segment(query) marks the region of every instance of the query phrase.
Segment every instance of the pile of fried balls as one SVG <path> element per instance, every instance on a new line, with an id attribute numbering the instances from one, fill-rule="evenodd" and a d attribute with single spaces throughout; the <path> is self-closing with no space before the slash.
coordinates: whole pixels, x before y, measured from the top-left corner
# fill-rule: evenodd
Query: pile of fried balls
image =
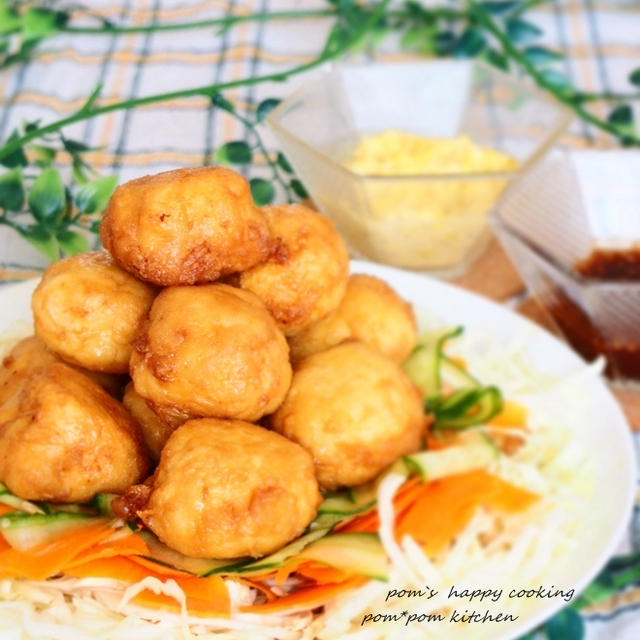
<path id="1" fill-rule="evenodd" d="M 21 498 L 61 503 L 86 502 L 99 492 L 118 493 L 113 507 L 127 517 L 138 519 L 167 545 L 189 556 L 222 559 L 269 554 L 299 536 L 314 518 L 324 491 L 369 482 L 400 456 L 418 450 L 426 426 L 421 396 L 400 366 L 416 343 L 416 323 L 411 307 L 386 283 L 370 275 L 349 275 L 348 250 L 325 216 L 299 203 L 256 208 L 246 178 L 222 166 L 175 170 L 133 180 L 116 188 L 104 216 L 100 233 L 106 251 L 88 252 L 57 261 L 47 268 L 31 299 L 35 334 L 17 344 L 4 359 L 0 373 L 0 481 Z"/>

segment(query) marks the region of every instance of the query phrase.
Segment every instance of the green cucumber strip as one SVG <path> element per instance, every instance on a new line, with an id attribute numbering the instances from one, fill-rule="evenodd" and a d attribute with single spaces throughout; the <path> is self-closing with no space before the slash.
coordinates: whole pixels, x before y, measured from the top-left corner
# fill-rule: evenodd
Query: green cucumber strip
<path id="1" fill-rule="evenodd" d="M 446 341 L 461 334 L 463 330 L 462 325 L 452 329 L 448 328 L 424 334 L 419 338 L 419 343 L 403 365 L 405 371 L 422 391 L 424 396 L 428 400 L 441 394 L 441 374 L 440 370 L 443 347 Z"/>
<path id="2" fill-rule="evenodd" d="M 459 365 L 455 361 L 445 354 L 441 354 L 441 376 L 442 380 L 454 388 L 463 387 L 475 387 L 480 386 L 479 380 L 472 375 L 464 368 Z"/>
<path id="3" fill-rule="evenodd" d="M 82 513 L 57 512 L 49 514 L 38 513 L 34 514 L 16 513 L 8 513 L 0 517 L 0 531 L 9 544 L 14 548 L 23 551 L 40 544 L 56 539 L 61 534 L 74 528 L 86 526 L 88 520 L 96 517 Z"/>
<path id="4" fill-rule="evenodd" d="M 43 510 L 38 505 L 14 495 L 3 483 L 0 483 L 0 504 L 4 504 L 25 513 L 43 513 Z"/>
<path id="5" fill-rule="evenodd" d="M 112 500 L 119 494 L 107 493 L 97 493 L 90 502 L 89 505 L 96 510 L 99 514 L 104 516 L 115 517 L 116 515 L 111 506 Z"/>
<path id="6" fill-rule="evenodd" d="M 265 569 L 275 568 L 281 566 L 285 560 L 297 555 L 306 547 L 313 542 L 327 535 L 331 531 L 331 526 L 325 526 L 312 529 L 286 546 L 274 553 L 259 559 L 251 563 L 238 568 L 237 573 L 244 575 L 260 572 Z M 222 569 L 214 572 L 217 573 L 223 573 Z"/>
<path id="7" fill-rule="evenodd" d="M 144 529 L 138 533 L 145 541 L 149 550 L 149 554 L 145 554 L 145 557 L 161 564 L 185 571 L 194 575 L 203 576 L 209 575 L 217 570 L 231 565 L 231 561 L 190 557 L 170 548 L 157 538 L 151 531 Z M 235 564 L 239 565 L 242 561 L 236 561 Z M 244 560 L 245 564 L 250 560 Z"/>
<path id="8" fill-rule="evenodd" d="M 455 438 L 455 442 L 449 442 L 449 446 L 462 446 L 464 447 L 472 445 L 481 444 L 491 447 L 497 458 L 501 453 L 500 448 L 483 426 L 474 426 L 464 430 L 456 431 L 454 435 L 449 431 L 445 430 L 435 431 L 433 437 L 440 440 L 450 437 L 451 435 Z"/>
<path id="9" fill-rule="evenodd" d="M 462 415 L 475 406 L 478 402 L 482 395 L 482 388 L 464 388 L 453 391 L 442 399 L 436 408 L 436 417 L 441 417 L 452 416 L 456 417 Z"/>
<path id="10" fill-rule="evenodd" d="M 483 439 L 474 443 L 463 446 L 453 446 L 438 450 L 420 452 L 406 457 L 412 467 L 419 469 L 421 474 L 428 481 L 485 467 L 498 457 L 498 453 L 492 442 Z"/>
<path id="11" fill-rule="evenodd" d="M 40 507 L 33 503 L 22 499 L 8 492 L 8 490 L 4 493 L 0 493 L 0 503 L 11 507 L 28 514 L 41 514 L 45 512 Z"/>
<path id="12" fill-rule="evenodd" d="M 346 532 L 328 535 L 312 543 L 299 553 L 298 557 L 319 562 L 339 570 L 383 581 L 388 580 L 388 560 L 377 533 Z"/>
<path id="13" fill-rule="evenodd" d="M 452 398 L 446 398 L 435 410 L 435 418 L 434 429 L 463 429 L 476 425 L 485 423 L 502 410 L 503 404 L 502 395 L 499 389 L 493 385 L 477 389 L 456 391 L 451 394 Z"/>
<path id="14" fill-rule="evenodd" d="M 333 492 L 325 496 L 323 501 L 318 508 L 318 515 L 322 514 L 347 516 L 356 515 L 367 510 L 375 505 L 377 492 L 376 486 L 370 483 L 364 486 L 346 490 Z"/>

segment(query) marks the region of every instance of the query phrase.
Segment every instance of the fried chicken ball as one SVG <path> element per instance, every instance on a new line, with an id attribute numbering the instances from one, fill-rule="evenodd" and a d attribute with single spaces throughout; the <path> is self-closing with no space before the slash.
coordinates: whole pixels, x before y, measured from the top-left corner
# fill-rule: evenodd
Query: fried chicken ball
<path id="1" fill-rule="evenodd" d="M 352 274 L 349 279 L 345 295 L 335 311 L 298 334 L 290 338 L 291 357 L 294 362 L 351 338 L 364 342 L 400 364 L 406 359 L 416 344 L 417 338 L 417 326 L 411 305 L 404 300 L 384 281 L 374 276 L 363 274 Z"/>
<path id="2" fill-rule="evenodd" d="M 85 502 L 98 492 L 120 492 L 142 479 L 149 470 L 149 464 L 138 426 L 120 403 L 110 396 L 93 380 L 64 363 L 51 363 L 31 372 L 0 407 L 0 480 L 15 494 L 25 499 L 58 502 Z"/>
<path id="3" fill-rule="evenodd" d="M 274 551 L 300 535 L 313 519 L 321 499 L 311 456 L 298 445 L 267 429 L 239 420 L 198 419 L 186 422 L 171 435 L 163 451 L 155 474 L 148 503 L 138 514 L 144 522 L 167 545 L 189 556 L 227 559 L 244 556 L 260 556 Z"/>
<path id="4" fill-rule="evenodd" d="M 256 420 L 265 414 L 273 412 L 283 400 L 292 379 L 286 340 L 262 302 L 252 293 L 223 284 L 213 284 L 194 287 L 171 287 L 163 290 L 154 301 L 148 318 L 134 342 L 134 350 L 131 361 L 131 374 L 136 391 L 149 402 L 152 409 L 165 418 L 186 413 L 188 417 L 214 417 Z"/>
<path id="5" fill-rule="evenodd" d="M 139 281 L 118 267 L 106 252 L 87 252 L 57 261 L 47 268 L 32 297 L 32 307 L 36 335 L 53 351 L 69 363 L 92 370 L 114 373 L 127 373 L 131 352 L 131 343 L 140 322 L 150 307 L 156 292 L 155 288 Z"/>
<path id="6" fill-rule="evenodd" d="M 33 335 L 18 342 L 4 358 L 0 367 L 0 402 L 4 401 L 16 384 L 20 384 L 24 376 L 39 368 L 54 362 L 63 362 L 60 358 L 46 347 L 42 341 Z M 93 379 L 112 395 L 116 396 L 122 390 L 122 376 L 80 369 L 79 370 Z"/>
<path id="7" fill-rule="evenodd" d="M 180 418 L 160 416 L 150 407 L 147 401 L 136 392 L 133 383 L 128 383 L 122 401 L 125 407 L 139 424 L 145 443 L 154 461 L 159 460 L 161 451 L 171 434 L 185 420 Z"/>
<path id="8" fill-rule="evenodd" d="M 303 360 L 295 370 L 290 390 L 284 402 L 270 419 L 274 430 L 304 447 L 313 456 L 318 480 L 321 488 L 332 489 L 342 486 L 354 486 L 372 479 L 402 455 L 416 451 L 419 447 L 425 422 L 420 395 L 406 374 L 392 360 L 356 340 L 340 344 Z"/>
<path id="9" fill-rule="evenodd" d="M 132 180 L 118 187 L 111 198 L 101 225 L 102 242 L 120 266 L 141 279 L 164 286 L 211 282 L 223 275 L 247 269 L 266 259 L 271 246 L 267 223 L 261 212 L 255 207 L 247 180 L 238 173 L 224 167 L 200 167 L 174 170 Z"/>
<path id="10" fill-rule="evenodd" d="M 284 204 L 263 208 L 276 247 L 267 261 L 241 273 L 239 277 L 239 286 L 253 292 L 262 299 L 285 335 L 292 335 L 324 317 L 336 308 L 345 292 L 348 276 L 348 254 L 343 241 L 329 220 L 321 214 L 299 204 Z"/>

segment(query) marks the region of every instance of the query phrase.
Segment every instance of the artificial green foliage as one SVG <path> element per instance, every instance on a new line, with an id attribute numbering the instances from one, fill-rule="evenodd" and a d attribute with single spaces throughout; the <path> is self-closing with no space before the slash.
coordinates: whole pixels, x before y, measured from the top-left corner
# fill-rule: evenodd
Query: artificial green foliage
<path id="1" fill-rule="evenodd" d="M 527 47 L 522 50 L 522 53 L 532 64 L 542 66 L 562 59 L 563 55 L 560 52 L 554 51 L 542 46 L 533 45 Z"/>
<path id="2" fill-rule="evenodd" d="M 49 168 L 42 171 L 29 190 L 28 195 L 28 207 L 34 218 L 41 223 L 47 223 L 59 219 L 63 214 L 65 207 L 65 190 L 60 173 L 55 169 Z"/>
<path id="3" fill-rule="evenodd" d="M 74 189 L 65 186 L 61 174 L 56 168 L 49 166 L 43 169 L 34 177 L 26 178 L 22 167 L 17 166 L 0 174 L 0 223 L 10 227 L 53 261 L 62 256 L 88 250 L 90 246 L 88 234 L 97 232 L 100 220 L 99 215 L 105 208 L 117 182 L 117 176 L 103 176 L 75 185 Z"/>
<path id="4" fill-rule="evenodd" d="M 276 161 L 279 167 L 288 173 L 293 173 L 293 169 L 290 164 L 286 157 L 282 152 L 277 152 Z"/>
<path id="5" fill-rule="evenodd" d="M 299 198 L 304 199 L 309 197 L 309 195 L 301 181 L 297 179 L 293 179 L 290 183 L 290 186 L 293 191 Z"/>
<path id="6" fill-rule="evenodd" d="M 585 627 L 583 619 L 577 612 L 570 608 L 566 608 L 553 617 L 543 625 L 543 630 L 549 640 L 583 640 L 585 633 Z"/>
<path id="7" fill-rule="evenodd" d="M 248 144 L 244 141 L 232 141 L 223 145 L 215 152 L 215 159 L 222 163 L 239 164 L 247 164 L 251 162 L 253 156 L 252 151 Z"/>
<path id="8" fill-rule="evenodd" d="M 275 190 L 272 182 L 261 178 L 252 178 L 250 181 L 250 188 L 255 204 L 259 206 L 263 206 L 273 202 L 275 195 Z"/>
<path id="9" fill-rule="evenodd" d="M 511 41 L 517 44 L 525 44 L 540 37 L 543 33 L 541 29 L 534 24 L 521 18 L 514 18 L 507 20 L 505 24 L 506 32 Z"/>
<path id="10" fill-rule="evenodd" d="M 17 211 L 21 210 L 25 201 L 25 197 L 22 170 L 19 166 L 0 175 L 0 208 L 4 210 Z"/>
<path id="11" fill-rule="evenodd" d="M 268 98 L 260 102 L 256 110 L 256 118 L 257 122 L 262 122 L 267 115 L 276 107 L 280 104 L 281 100 L 274 98 Z"/>
<path id="12" fill-rule="evenodd" d="M 103 211 L 106 207 L 111 196 L 117 184 L 117 176 L 105 176 L 86 183 L 77 190 L 75 197 L 75 203 L 79 212 L 88 214 L 92 214 Z"/>
<path id="13" fill-rule="evenodd" d="M 219 148 L 210 160 L 242 167 L 254 162 L 268 166 L 269 176 L 252 181 L 252 192 L 259 203 L 274 200 L 277 188 L 290 201 L 309 197 L 305 188 L 282 153 L 265 148 L 260 127 L 268 113 L 280 103 L 278 98 L 266 98 L 246 113 L 224 95 L 225 89 L 282 81 L 346 55 L 374 50 L 385 36 L 394 34 L 405 49 L 432 56 L 479 57 L 498 69 L 522 74 L 556 97 L 585 122 L 614 136 L 624 146 L 640 145 L 640 137 L 629 103 L 639 97 L 640 67 L 630 72 L 629 81 L 633 94 L 590 94 L 573 85 L 563 71 L 563 55 L 538 43 L 543 31 L 526 15 L 531 8 L 550 0 L 469 0 L 463 3 L 428 4 L 414 0 L 391 4 L 388 0 L 327 0 L 325 7 L 237 14 L 191 22 L 175 22 L 122 25 L 85 10 L 83 25 L 75 25 L 72 6 L 43 1 L 0 0 L 0 68 L 37 58 L 41 45 L 60 35 L 89 34 L 94 36 L 199 29 L 209 26 L 223 33 L 242 23 L 322 17 L 333 21 L 324 44 L 312 60 L 294 67 L 268 74 L 108 103 L 101 101 L 101 86 L 94 87 L 80 109 L 54 122 L 26 122 L 0 143 L 0 164 L 13 171 L 0 176 L 0 223 L 11 226 L 50 257 L 75 251 L 85 246 L 85 232 L 95 233 L 99 225 L 99 212 L 104 208 L 115 183 L 115 177 L 101 178 L 84 158 L 89 146 L 64 135 L 65 127 L 103 114 L 189 96 L 203 96 L 245 125 L 246 140 L 231 141 Z M 589 105 L 600 100 L 610 101 L 609 116 L 602 119 Z M 56 168 L 70 156 L 69 171 L 58 172 Z M 263 182 L 271 181 L 270 190 Z"/>

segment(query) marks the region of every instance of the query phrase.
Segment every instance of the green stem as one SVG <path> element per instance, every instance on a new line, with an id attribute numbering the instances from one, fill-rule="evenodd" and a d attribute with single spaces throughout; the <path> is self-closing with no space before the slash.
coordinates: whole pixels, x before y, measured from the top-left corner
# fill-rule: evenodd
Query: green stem
<path id="1" fill-rule="evenodd" d="M 178 23 L 154 24 L 127 27 L 115 25 L 105 25 L 100 27 L 66 26 L 60 27 L 59 32 L 67 33 L 101 35 L 126 34 L 131 34 L 164 31 L 171 31 L 204 28 L 217 26 L 222 27 L 230 27 L 238 23 L 254 21 L 258 22 L 270 20 L 287 19 L 299 19 L 323 17 L 336 15 L 336 9 L 319 9 L 317 10 L 296 10 L 273 12 L 260 12 L 251 14 L 208 19 L 198 21 Z"/>
<path id="2" fill-rule="evenodd" d="M 575 99 L 581 102 L 613 101 L 623 102 L 640 100 L 640 93 L 632 94 L 628 94 L 609 92 L 596 93 L 586 92 L 579 92 L 575 95 Z"/>
<path id="3" fill-rule="evenodd" d="M 90 27 L 66 25 L 60 27 L 59 31 L 66 33 L 101 35 L 126 34 L 131 34 L 164 31 L 172 31 L 196 29 L 219 26 L 224 28 L 245 22 L 259 22 L 273 20 L 304 19 L 336 16 L 340 13 L 335 9 L 319 9 L 315 10 L 295 10 L 268 12 L 259 12 L 251 14 L 214 18 L 190 22 L 142 25 L 129 27 L 116 25 L 105 25 L 98 27 Z M 434 7 L 426 9 L 430 16 L 437 19 L 456 20 L 468 17 L 468 11 L 445 7 Z M 406 18 L 410 17 L 409 11 L 397 10 L 386 14 L 391 18 Z M 549 0 L 530 0 L 535 4 Z"/>
<path id="4" fill-rule="evenodd" d="M 19 224 L 12 221 L 7 217 L 6 213 L 3 213 L 0 217 L 0 225 L 5 225 L 18 232 L 23 231 L 23 227 Z"/>
<path id="5" fill-rule="evenodd" d="M 201 96 L 211 97 L 215 93 L 236 87 L 253 85 L 269 81 L 284 81 L 289 77 L 309 70 L 338 57 L 350 49 L 366 33 L 382 14 L 389 0 L 382 0 L 376 8 L 345 43 L 338 47 L 309 62 L 284 71 L 266 75 L 246 78 L 188 89 L 151 95 L 127 100 L 107 105 L 80 110 L 66 117 L 37 128 L 6 144 L 0 148 L 0 161 L 29 142 L 46 134 L 58 131 L 68 125 L 111 112 L 184 97 Z"/>
<path id="6" fill-rule="evenodd" d="M 470 15 L 469 10 L 452 8 L 444 6 L 435 6 L 431 7 L 427 6 L 422 9 L 430 17 L 434 19 L 453 20 L 467 19 Z M 391 10 L 386 15 L 390 18 L 402 19 L 405 18 L 412 19 L 414 14 L 406 10 Z"/>
<path id="7" fill-rule="evenodd" d="M 282 179 L 276 163 L 271 158 L 269 152 L 265 146 L 256 128 L 256 123 L 255 123 L 235 112 L 231 113 L 236 119 L 247 127 L 253 134 L 255 138 L 257 146 L 260 151 L 264 156 L 267 163 L 270 167 L 272 172 L 272 178 L 278 181 L 289 199 L 291 195 L 291 191 L 287 183 Z"/>
<path id="8" fill-rule="evenodd" d="M 521 66 L 535 81 L 538 85 L 552 94 L 561 102 L 566 105 L 584 120 L 618 138 L 622 136 L 630 143 L 640 145 L 640 139 L 637 135 L 624 133 L 614 124 L 601 119 L 596 116 L 576 101 L 575 94 L 560 91 L 542 75 L 535 65 L 528 60 L 511 41 L 508 37 L 497 25 L 485 10 L 471 1 L 471 9 L 477 21 L 489 32 L 493 35 L 500 44 L 504 52 Z"/>

